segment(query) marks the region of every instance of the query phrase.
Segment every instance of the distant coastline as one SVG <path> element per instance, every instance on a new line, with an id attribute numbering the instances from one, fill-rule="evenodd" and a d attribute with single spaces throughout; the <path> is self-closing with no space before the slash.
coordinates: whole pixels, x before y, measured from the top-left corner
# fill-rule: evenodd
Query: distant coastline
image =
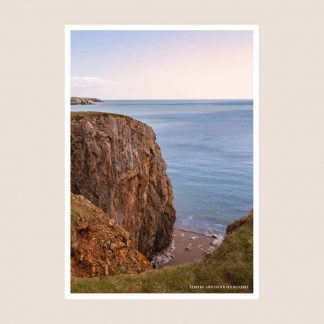
<path id="1" fill-rule="evenodd" d="M 103 101 L 97 98 L 93 98 L 77 97 L 71 97 L 70 104 L 73 105 L 91 105 L 96 103 L 97 102 L 101 102 Z"/>

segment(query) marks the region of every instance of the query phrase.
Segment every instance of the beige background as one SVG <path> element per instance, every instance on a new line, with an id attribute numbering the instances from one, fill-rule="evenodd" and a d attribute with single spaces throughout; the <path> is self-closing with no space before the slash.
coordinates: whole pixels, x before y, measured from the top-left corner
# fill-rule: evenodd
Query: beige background
<path id="1" fill-rule="evenodd" d="M 153 323 L 175 322 L 200 323 L 202 318 L 208 323 L 323 323 L 323 260 L 324 255 L 323 228 L 324 139 L 323 88 L 323 18 L 324 6 L 322 1 L 245 0 L 201 1 L 183 0 L 89 1 L 18 1 L 12 0 L 2 4 L 0 13 L 1 35 L 0 59 L 1 95 L 0 158 L 1 204 L 0 244 L 1 252 L 1 301 L 0 322 L 5 323 Z M 91 24 L 95 23 L 186 24 L 259 24 L 261 40 L 261 149 L 260 203 L 261 207 L 260 232 L 260 301 L 64 301 L 64 24 Z"/>

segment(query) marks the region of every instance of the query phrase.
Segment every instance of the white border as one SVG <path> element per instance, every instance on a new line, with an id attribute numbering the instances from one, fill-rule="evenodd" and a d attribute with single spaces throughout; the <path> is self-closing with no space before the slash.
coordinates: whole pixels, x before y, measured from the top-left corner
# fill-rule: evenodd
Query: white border
<path id="1" fill-rule="evenodd" d="M 134 300 L 138 299 L 147 300 L 159 300 L 172 299 L 187 300 L 191 299 L 196 300 L 222 300 L 259 299 L 259 26 L 257 25 L 66 25 L 65 28 L 65 299 L 71 299 L 86 300 L 95 299 L 118 300 Z M 70 80 L 70 33 L 74 30 L 233 30 L 244 30 L 253 32 L 253 139 L 253 194 L 254 226 L 253 231 L 254 235 L 253 244 L 253 269 L 254 293 L 103 293 L 71 293 L 70 290 L 70 221 Z"/>

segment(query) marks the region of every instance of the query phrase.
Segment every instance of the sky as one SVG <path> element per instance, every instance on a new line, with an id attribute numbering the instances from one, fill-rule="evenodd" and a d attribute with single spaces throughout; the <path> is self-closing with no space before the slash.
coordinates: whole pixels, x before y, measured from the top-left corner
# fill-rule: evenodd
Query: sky
<path id="1" fill-rule="evenodd" d="M 253 95 L 253 31 L 94 31 L 80 31 L 71 31 L 71 96 L 96 97 L 102 99 L 251 99 Z"/>

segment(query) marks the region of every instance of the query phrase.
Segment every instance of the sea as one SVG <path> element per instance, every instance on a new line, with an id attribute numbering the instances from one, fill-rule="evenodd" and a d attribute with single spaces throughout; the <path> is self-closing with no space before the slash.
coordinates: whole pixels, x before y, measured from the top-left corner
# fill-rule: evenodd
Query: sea
<path id="1" fill-rule="evenodd" d="M 106 100 L 94 105 L 71 105 L 71 111 L 91 111 L 108 112 L 127 115 L 150 125 L 156 133 L 157 140 L 167 165 L 167 173 L 171 180 L 174 194 L 174 203 L 176 210 L 176 227 L 182 229 L 209 235 L 213 234 L 224 235 L 227 225 L 233 221 L 245 215 L 253 206 L 253 100 Z"/>

